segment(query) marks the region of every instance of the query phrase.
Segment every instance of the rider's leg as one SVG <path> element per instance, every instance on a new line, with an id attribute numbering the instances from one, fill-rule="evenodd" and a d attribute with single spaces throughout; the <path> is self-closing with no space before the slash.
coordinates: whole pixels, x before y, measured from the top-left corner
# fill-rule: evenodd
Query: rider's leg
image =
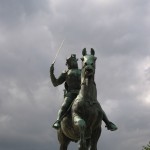
<path id="1" fill-rule="evenodd" d="M 53 127 L 56 129 L 60 128 L 60 123 L 63 118 L 63 116 L 71 104 L 71 102 L 72 102 L 70 97 L 65 97 L 64 101 L 59 111 L 58 112 L 57 120 L 54 124 Z"/>
<path id="2" fill-rule="evenodd" d="M 108 120 L 108 119 L 104 111 L 103 112 L 103 120 L 105 123 L 108 130 L 114 131 L 118 129 L 116 125 Z"/>
<path id="3" fill-rule="evenodd" d="M 67 111 L 71 105 L 74 99 L 76 98 L 77 94 L 78 93 L 74 93 L 68 92 L 66 95 L 66 96 L 62 105 L 62 106 L 58 112 L 58 115 L 57 120 L 54 124 L 53 127 L 56 129 L 60 128 L 60 123 L 64 116 Z"/>

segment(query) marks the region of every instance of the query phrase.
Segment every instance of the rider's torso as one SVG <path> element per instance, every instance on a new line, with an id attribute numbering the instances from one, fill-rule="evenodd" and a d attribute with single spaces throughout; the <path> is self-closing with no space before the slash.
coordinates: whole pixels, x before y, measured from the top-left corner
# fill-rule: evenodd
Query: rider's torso
<path id="1" fill-rule="evenodd" d="M 67 71 L 66 82 L 68 86 L 68 91 L 79 90 L 80 89 L 81 75 L 81 70 L 79 69 L 70 69 Z"/>

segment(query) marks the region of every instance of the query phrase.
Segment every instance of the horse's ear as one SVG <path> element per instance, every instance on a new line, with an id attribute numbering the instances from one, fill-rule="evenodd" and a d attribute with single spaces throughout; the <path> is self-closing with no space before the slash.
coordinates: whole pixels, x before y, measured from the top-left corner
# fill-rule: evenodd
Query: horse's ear
<path id="1" fill-rule="evenodd" d="M 94 57 L 95 53 L 95 52 L 93 48 L 91 48 L 91 55 L 93 55 Z"/>
<path id="2" fill-rule="evenodd" d="M 87 54 L 86 49 L 85 47 L 82 51 L 82 55 L 85 56 Z"/>

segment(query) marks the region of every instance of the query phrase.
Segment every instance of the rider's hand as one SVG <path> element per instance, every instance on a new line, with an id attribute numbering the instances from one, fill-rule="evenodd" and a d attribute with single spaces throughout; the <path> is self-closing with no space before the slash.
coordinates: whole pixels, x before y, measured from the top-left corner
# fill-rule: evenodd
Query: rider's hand
<path id="1" fill-rule="evenodd" d="M 53 63 L 50 68 L 50 73 L 52 73 L 53 75 L 54 71 L 54 63 Z"/>

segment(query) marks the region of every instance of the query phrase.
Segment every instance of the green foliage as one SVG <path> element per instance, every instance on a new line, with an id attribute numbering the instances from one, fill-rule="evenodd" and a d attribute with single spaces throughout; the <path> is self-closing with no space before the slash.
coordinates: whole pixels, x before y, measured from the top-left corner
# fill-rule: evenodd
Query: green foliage
<path id="1" fill-rule="evenodd" d="M 142 150 L 150 150 L 150 141 L 149 144 L 148 143 L 145 147 L 144 145 Z"/>

